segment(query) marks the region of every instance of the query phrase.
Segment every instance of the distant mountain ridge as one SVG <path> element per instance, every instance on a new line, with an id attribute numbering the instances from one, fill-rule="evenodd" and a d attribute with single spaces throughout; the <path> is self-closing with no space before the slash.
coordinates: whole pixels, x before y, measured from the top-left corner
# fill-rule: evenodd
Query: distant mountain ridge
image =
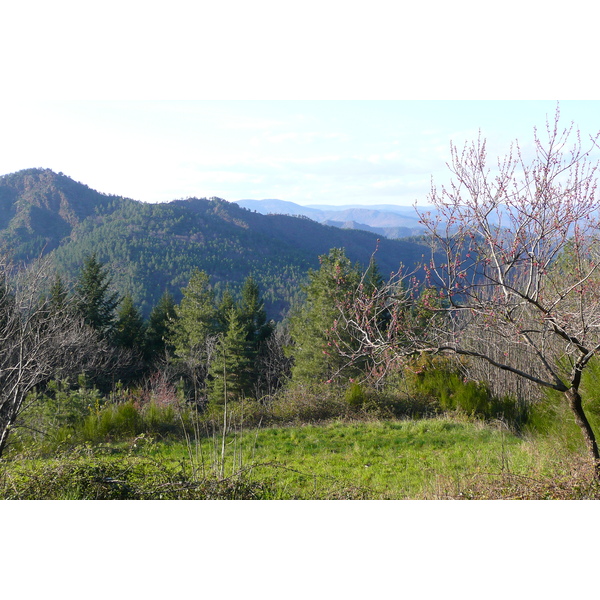
<path id="1" fill-rule="evenodd" d="M 0 251 L 20 262 L 28 262 L 41 255 L 49 255 L 57 271 L 69 282 L 76 277 L 85 257 L 93 252 L 110 270 L 115 287 L 121 295 L 130 293 L 146 315 L 165 291 L 170 291 L 178 302 L 193 269 L 198 268 L 208 273 L 218 293 L 229 287 L 235 294 L 246 277 L 252 275 L 260 286 L 270 316 L 280 317 L 298 295 L 300 283 L 306 279 L 307 270 L 319 268 L 318 256 L 329 252 L 332 247 L 344 248 L 348 257 L 365 268 L 376 249 L 376 260 L 384 278 L 402 264 L 410 266 L 422 260 L 429 248 L 413 240 L 390 240 L 367 231 L 323 225 L 302 215 L 262 214 L 218 198 L 192 198 L 157 204 L 144 203 L 119 196 L 102 194 L 62 174 L 46 169 L 28 169 L 0 177 Z"/>
<path id="2" fill-rule="evenodd" d="M 425 231 L 425 227 L 419 223 L 419 217 L 414 207 L 389 205 L 371 206 L 350 205 L 346 206 L 314 205 L 304 206 L 291 202 L 273 199 L 253 200 L 237 200 L 240 206 L 256 211 L 262 214 L 277 214 L 300 215 L 310 218 L 320 223 L 327 224 L 344 229 L 360 229 L 371 232 L 393 239 L 422 235 Z"/>

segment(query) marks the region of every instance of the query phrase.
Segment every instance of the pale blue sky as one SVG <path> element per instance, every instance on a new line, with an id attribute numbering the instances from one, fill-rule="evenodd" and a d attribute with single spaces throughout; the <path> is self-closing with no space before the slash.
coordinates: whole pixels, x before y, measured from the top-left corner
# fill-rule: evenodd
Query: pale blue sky
<path id="1" fill-rule="evenodd" d="M 98 190 L 154 203 L 189 196 L 219 196 L 228 200 L 275 198 L 301 203 L 364 204 L 424 202 L 432 175 L 437 183 L 445 182 L 450 140 L 460 144 L 477 136 L 479 128 L 488 140 L 490 154 L 505 153 L 511 140 L 518 138 L 526 150 L 534 126 L 542 126 L 560 98 L 564 123 L 574 120 L 585 134 L 600 130 L 600 101 L 570 101 L 579 98 L 598 98 L 595 21 L 589 18 L 589 3 L 572 0 L 567 8 L 552 12 L 547 5 L 517 0 L 486 6 L 472 0 L 401 3 L 390 0 L 371 0 L 368 5 L 330 0 L 308 0 L 298 5 L 273 0 L 202 2 L 187 0 L 156 1 L 108 0 L 99 4 L 68 0 L 21 0 L 4 7 L 0 53 L 0 175 L 28 167 L 45 167 L 60 171 Z"/>
<path id="2" fill-rule="evenodd" d="M 119 194 L 147 202 L 157 202 L 192 196 L 219 196 L 228 200 L 276 198 L 304 204 L 400 204 L 425 203 L 432 175 L 437 184 L 446 183 L 450 140 L 460 145 L 477 137 L 479 128 L 488 141 L 490 157 L 504 153 L 516 137 L 525 152 L 532 141 L 533 127 L 544 128 L 546 116 L 553 117 L 557 101 L 126 101 L 4 101 L 0 119 L 3 142 L 0 148 L 0 170 L 2 174 L 30 167 L 44 167 L 60 171 L 100 191 Z M 600 130 L 600 101 L 561 101 L 561 123 L 575 122 L 585 136 Z"/>

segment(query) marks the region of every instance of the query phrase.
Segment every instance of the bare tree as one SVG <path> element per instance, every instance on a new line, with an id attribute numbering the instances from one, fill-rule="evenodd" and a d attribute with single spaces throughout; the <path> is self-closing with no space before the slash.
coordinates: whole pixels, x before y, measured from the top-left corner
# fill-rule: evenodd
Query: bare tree
<path id="1" fill-rule="evenodd" d="M 255 385 L 255 395 L 257 399 L 272 397 L 275 393 L 291 375 L 292 358 L 285 355 L 285 347 L 291 345 L 291 338 L 288 328 L 284 326 L 280 323 L 267 338 L 260 343 L 254 366 L 257 373 L 257 379 Z"/>
<path id="2" fill-rule="evenodd" d="M 48 289 L 49 270 L 47 262 L 40 260 L 29 268 L 16 269 L 0 258 L 0 457 L 6 447 L 10 432 L 24 406 L 25 399 L 34 387 L 51 378 L 80 372 L 106 363 L 108 350 L 99 344 L 95 334 L 80 318 L 74 317 L 68 301 L 57 307 L 42 293 Z"/>
<path id="3" fill-rule="evenodd" d="M 346 324 L 362 342 L 363 350 L 380 357 L 418 352 L 451 352 L 477 359 L 533 383 L 562 392 L 582 433 L 600 479 L 600 458 L 596 437 L 583 407 L 580 389 L 583 371 L 600 349 L 599 202 L 597 191 L 598 162 L 590 156 L 598 147 L 599 133 L 585 146 L 574 127 L 560 128 L 558 107 L 553 121 L 547 122 L 547 138 L 543 141 L 535 130 L 532 156 L 529 160 L 516 142 L 507 155 L 490 168 L 487 161 L 485 140 L 479 139 L 460 150 L 451 144 L 451 184 L 438 190 L 434 185 L 429 199 L 435 210 L 420 217 L 430 232 L 432 251 L 430 261 L 424 265 L 427 293 L 422 297 L 420 317 L 415 304 L 421 285 L 415 280 L 398 274 L 387 286 L 369 294 L 357 290 L 354 313 Z M 376 321 L 384 306 L 394 317 L 390 326 L 378 327 Z M 428 311 L 431 318 L 421 322 Z"/>

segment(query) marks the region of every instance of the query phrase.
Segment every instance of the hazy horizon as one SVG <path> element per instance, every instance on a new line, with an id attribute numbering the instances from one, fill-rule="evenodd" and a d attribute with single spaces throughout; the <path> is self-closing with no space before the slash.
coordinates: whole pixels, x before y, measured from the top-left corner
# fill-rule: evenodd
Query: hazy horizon
<path id="1" fill-rule="evenodd" d="M 218 101 L 66 101 L 34 100 L 17 102 L 0 101 L 0 124 L 4 142 L 0 147 L 0 167 L 3 173 L 38 167 L 59 171 L 103 193 L 121 195 L 146 202 L 164 202 L 187 197 L 220 197 L 230 201 L 245 199 L 279 199 L 304 206 L 321 205 L 426 204 L 432 179 L 438 186 L 449 182 L 450 142 L 460 146 L 481 136 L 487 138 L 489 162 L 506 153 L 517 138 L 525 156 L 532 150 L 534 126 L 543 136 L 547 118 L 553 119 L 557 104 L 553 101 Z M 572 120 L 581 130 L 583 140 L 600 129 L 600 101 L 560 101 L 561 125 L 568 126 Z"/>

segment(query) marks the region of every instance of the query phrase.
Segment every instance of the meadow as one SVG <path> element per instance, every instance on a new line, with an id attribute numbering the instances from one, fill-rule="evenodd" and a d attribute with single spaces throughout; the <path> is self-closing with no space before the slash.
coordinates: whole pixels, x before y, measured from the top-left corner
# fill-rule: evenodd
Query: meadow
<path id="1" fill-rule="evenodd" d="M 309 424 L 244 428 L 242 423 L 230 425 L 227 435 L 198 425 L 179 436 L 163 436 L 144 433 L 106 437 L 104 441 L 61 444 L 52 452 L 23 452 L 3 461 L 0 471 L 0 497 L 7 499 L 235 499 L 313 500 L 350 499 L 590 499 L 600 497 L 600 490 L 591 477 L 583 453 L 567 449 L 558 437 L 515 435 L 501 421 L 491 422 L 449 414 L 428 418 L 414 419 L 344 418 Z"/>

